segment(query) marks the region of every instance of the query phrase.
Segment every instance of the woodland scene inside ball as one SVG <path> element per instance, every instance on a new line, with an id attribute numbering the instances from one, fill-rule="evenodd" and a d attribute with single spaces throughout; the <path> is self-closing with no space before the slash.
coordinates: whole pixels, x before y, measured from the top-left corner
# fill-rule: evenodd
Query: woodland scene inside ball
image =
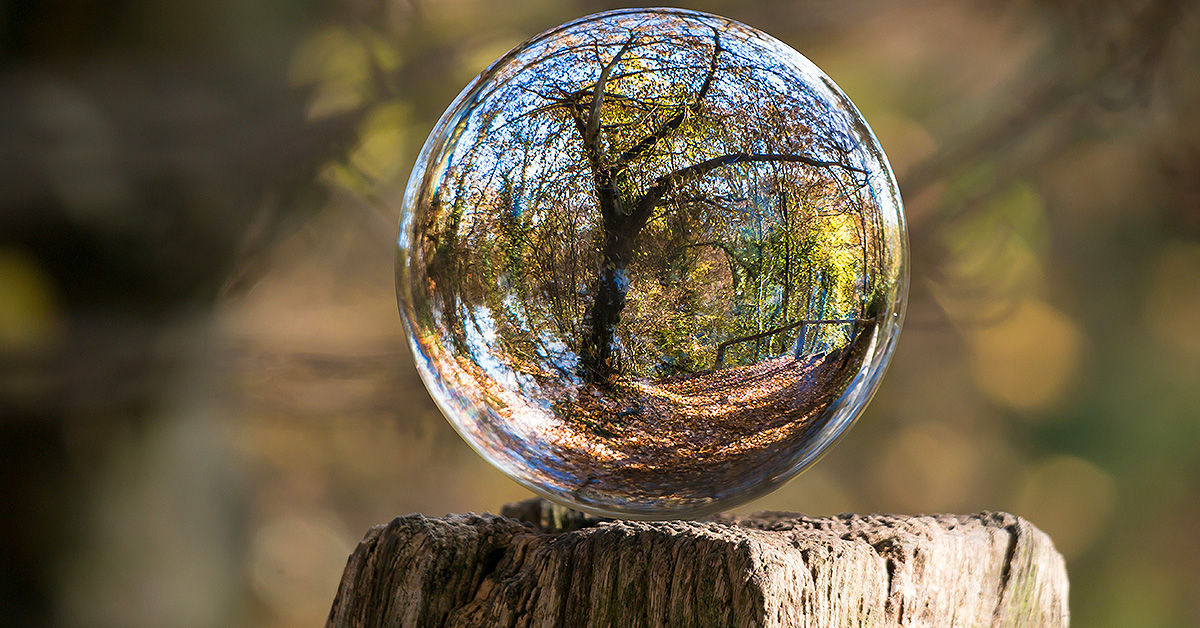
<path id="1" fill-rule="evenodd" d="M 521 44 L 487 69 L 451 104 L 425 145 L 406 191 L 397 258 L 397 290 L 419 371 L 447 418 L 477 451 L 517 481 L 544 496 L 585 511 L 645 518 L 692 516 L 743 502 L 771 491 L 816 461 L 855 421 L 877 386 L 896 342 L 907 291 L 906 235 L 899 194 L 885 156 L 860 113 L 829 78 L 798 52 L 760 31 L 721 17 L 669 8 L 613 11 L 572 22 Z"/>

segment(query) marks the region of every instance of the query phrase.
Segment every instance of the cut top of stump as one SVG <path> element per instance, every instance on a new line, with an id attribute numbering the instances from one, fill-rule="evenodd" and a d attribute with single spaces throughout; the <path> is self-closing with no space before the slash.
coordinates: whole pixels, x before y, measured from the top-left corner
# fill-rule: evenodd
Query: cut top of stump
<path id="1" fill-rule="evenodd" d="M 434 519 L 412 514 L 371 529 L 349 559 L 326 628 L 407 627 L 789 627 L 1067 627 L 1068 582 L 1064 562 L 1047 535 L 1023 519 L 1006 513 L 925 516 L 851 515 L 823 518 L 773 512 L 750 515 L 719 515 L 696 521 L 641 522 L 598 519 L 533 499 L 504 507 L 505 516 L 465 514 Z"/>

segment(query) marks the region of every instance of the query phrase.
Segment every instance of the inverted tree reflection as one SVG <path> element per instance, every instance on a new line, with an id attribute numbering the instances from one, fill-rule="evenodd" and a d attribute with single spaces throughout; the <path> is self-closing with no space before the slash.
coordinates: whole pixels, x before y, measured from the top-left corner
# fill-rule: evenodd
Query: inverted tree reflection
<path id="1" fill-rule="evenodd" d="M 402 256 L 412 294 L 417 330 L 441 377 L 457 382 L 472 406 L 498 411 L 492 436 L 504 441 L 504 421 L 538 425 L 538 439 L 552 428 L 610 440 L 597 449 L 632 458 L 636 443 L 621 440 L 668 428 L 675 456 L 689 447 L 729 450 L 793 439 L 839 397 L 865 363 L 881 316 L 894 305 L 900 273 L 900 219 L 889 172 L 856 111 L 820 72 L 795 52 L 734 22 L 668 12 L 627 13 L 549 35 L 500 60 L 463 94 L 432 153 L 413 219 L 416 236 Z M 753 439 L 775 429 L 778 437 Z"/>

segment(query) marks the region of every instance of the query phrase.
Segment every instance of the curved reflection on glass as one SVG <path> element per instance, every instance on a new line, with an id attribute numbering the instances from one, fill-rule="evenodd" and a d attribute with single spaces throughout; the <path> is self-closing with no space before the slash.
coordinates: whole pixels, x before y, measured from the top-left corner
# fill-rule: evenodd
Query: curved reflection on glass
<path id="1" fill-rule="evenodd" d="M 591 512 L 645 518 L 692 517 L 768 493 L 813 463 L 857 418 L 879 382 L 899 330 L 907 288 L 906 238 L 899 194 L 885 157 L 861 115 L 830 79 L 800 54 L 766 34 L 721 17 L 677 10 L 621 10 L 590 16 L 540 35 L 503 56 L 464 90 L 439 121 L 420 155 L 406 191 L 397 258 L 398 293 L 420 374 L 448 419 L 474 448 L 514 479 L 548 498 Z"/>

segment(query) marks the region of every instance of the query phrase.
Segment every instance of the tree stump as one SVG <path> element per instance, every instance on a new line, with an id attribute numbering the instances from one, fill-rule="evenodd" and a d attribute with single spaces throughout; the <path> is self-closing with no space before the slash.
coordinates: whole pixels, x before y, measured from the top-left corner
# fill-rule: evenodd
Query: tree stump
<path id="1" fill-rule="evenodd" d="M 371 529 L 349 559 L 326 628 L 409 627 L 869 627 L 914 626 L 940 627 L 1013 626 L 1064 627 L 1068 625 L 1066 566 L 1048 536 L 1023 519 L 1006 513 L 921 516 L 851 515 L 823 518 L 772 512 L 749 515 L 718 515 L 696 521 L 643 522 L 600 519 L 534 499 L 504 507 L 503 516 L 463 514 L 438 518 L 410 515 Z"/>

